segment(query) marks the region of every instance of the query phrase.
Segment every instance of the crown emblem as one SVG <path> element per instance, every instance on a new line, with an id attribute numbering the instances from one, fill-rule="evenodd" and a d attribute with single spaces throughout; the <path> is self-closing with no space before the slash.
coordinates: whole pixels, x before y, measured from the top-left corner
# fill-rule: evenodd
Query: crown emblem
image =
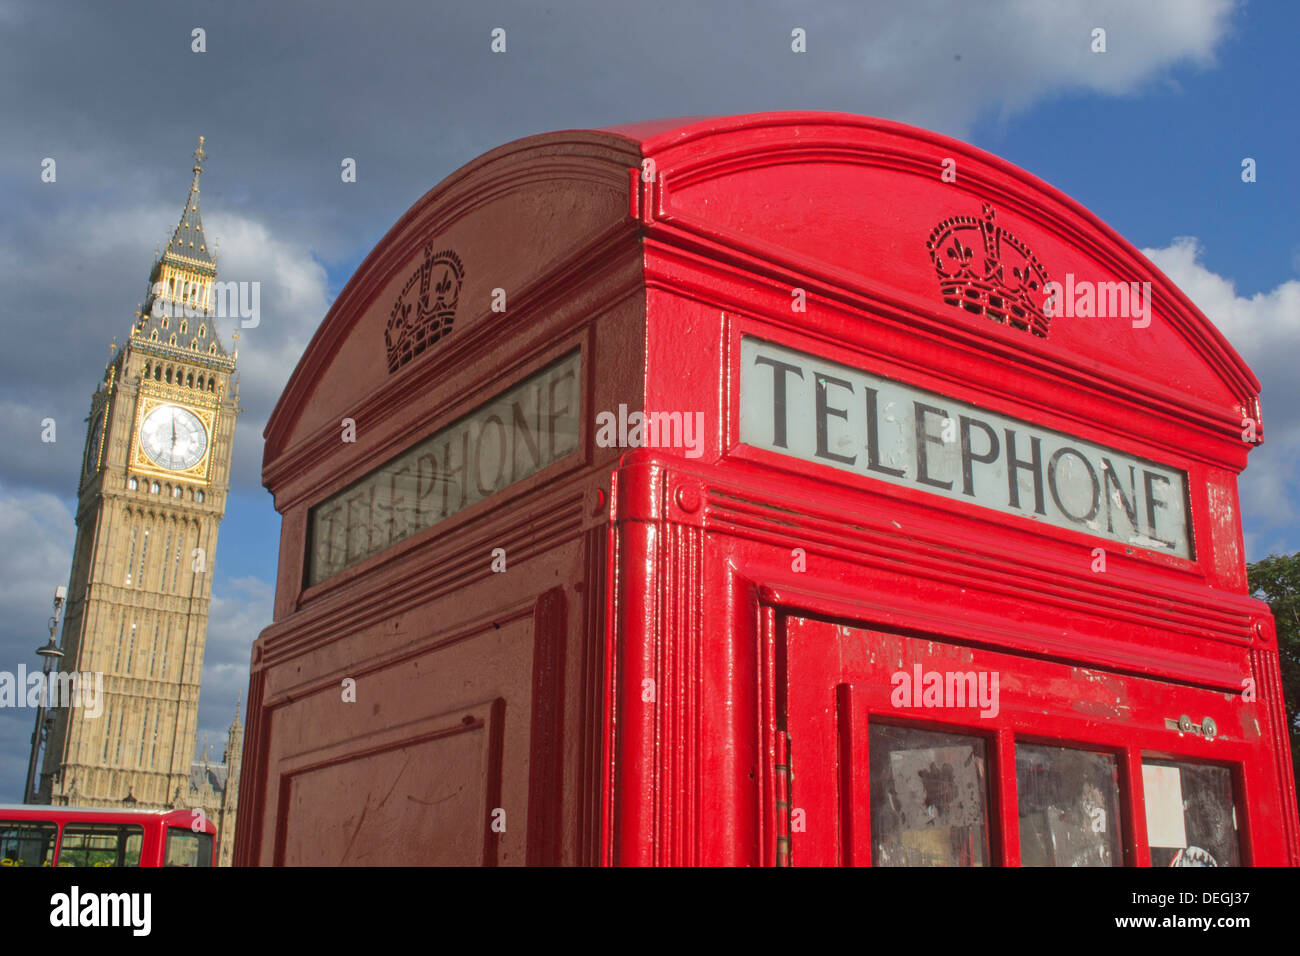
<path id="1" fill-rule="evenodd" d="M 953 306 L 1043 338 L 1047 337 L 1050 320 L 1043 308 L 1044 291 L 1049 280 L 1047 272 L 1029 248 L 1012 234 L 994 223 L 995 209 L 987 203 L 982 206 L 982 217 L 954 216 L 939 223 L 930 234 L 927 247 L 937 273 L 944 302 Z"/>
<path id="2" fill-rule="evenodd" d="M 424 246 L 424 261 L 410 276 L 394 304 L 385 332 L 388 363 L 390 373 L 423 352 L 426 348 L 451 331 L 464 274 L 461 260 L 452 250 L 445 250 L 434 254 L 432 244 Z"/>

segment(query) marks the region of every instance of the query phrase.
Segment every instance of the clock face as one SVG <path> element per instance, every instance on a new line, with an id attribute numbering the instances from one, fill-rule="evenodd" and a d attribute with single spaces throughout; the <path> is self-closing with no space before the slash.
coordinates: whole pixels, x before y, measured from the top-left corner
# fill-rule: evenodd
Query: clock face
<path id="1" fill-rule="evenodd" d="M 191 468 L 203 459 L 208 443 L 208 437 L 202 422 L 190 411 L 180 406 L 167 404 L 156 407 L 146 415 L 141 425 L 140 436 L 141 446 L 147 457 L 156 465 L 164 469 L 180 471 Z"/>
<path id="2" fill-rule="evenodd" d="M 87 446 L 84 470 L 87 475 L 91 474 L 95 469 L 98 461 L 100 440 L 103 432 L 104 422 L 104 415 L 101 411 L 96 417 L 92 424 Z"/>

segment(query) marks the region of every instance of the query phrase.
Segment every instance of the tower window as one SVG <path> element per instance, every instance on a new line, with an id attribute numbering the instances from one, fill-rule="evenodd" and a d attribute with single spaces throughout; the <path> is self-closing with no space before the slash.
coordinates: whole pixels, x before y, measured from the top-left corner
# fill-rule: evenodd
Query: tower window
<path id="1" fill-rule="evenodd" d="M 215 355 L 217 350 L 215 342 L 209 346 L 209 354 Z"/>
<path id="2" fill-rule="evenodd" d="M 130 571 L 134 563 L 135 557 L 135 549 L 137 534 L 137 530 L 134 526 L 131 532 L 128 556 L 126 567 L 125 586 L 131 586 L 131 578 Z"/>
<path id="3" fill-rule="evenodd" d="M 170 335 L 168 344 L 175 347 L 177 340 L 176 333 Z"/>
<path id="4" fill-rule="evenodd" d="M 154 368 L 154 377 L 156 381 L 160 381 L 162 377 L 162 366 L 160 365 Z"/>
<path id="5" fill-rule="evenodd" d="M 190 343 L 190 348 L 196 350 L 197 350 L 199 344 L 197 339 L 192 339 Z"/>
<path id="6" fill-rule="evenodd" d="M 206 333 L 206 326 L 203 324 L 201 324 L 199 330 L 199 337 L 201 338 L 205 337 Z"/>
<path id="7" fill-rule="evenodd" d="M 156 328 L 152 330 L 151 329 L 150 338 L 151 341 L 158 341 L 159 337 L 158 335 L 158 331 Z"/>
<path id="8" fill-rule="evenodd" d="M 169 529 L 162 553 L 161 569 L 159 590 L 165 592 L 166 590 L 166 579 L 167 561 L 171 553 L 172 535 L 169 523 Z M 156 635 L 155 636 L 155 646 L 156 644 Z"/>
<path id="9" fill-rule="evenodd" d="M 150 658 L 150 668 L 149 675 L 152 680 L 154 676 L 158 650 L 158 640 L 160 635 L 162 614 L 155 617 L 155 628 L 153 640 L 152 650 Z M 166 556 L 166 548 L 164 551 L 164 559 Z"/>
<path id="10" fill-rule="evenodd" d="M 186 385 L 189 387 L 193 387 L 194 383 L 194 377 L 191 371 L 187 376 L 186 381 Z"/>
<path id="11" fill-rule="evenodd" d="M 196 493 L 196 500 L 200 503 L 204 502 L 205 498 L 205 493 L 201 490 Z"/>
<path id="12" fill-rule="evenodd" d="M 161 327 L 166 330 L 169 326 L 169 319 L 165 314 L 161 320 Z"/>
<path id="13" fill-rule="evenodd" d="M 211 378 L 209 378 L 207 384 L 207 390 L 210 392 L 214 391 L 214 380 Z M 210 352 L 215 354 L 215 345 L 210 348 Z"/>
<path id="14" fill-rule="evenodd" d="M 121 659 L 121 654 L 125 633 L 125 613 L 121 620 L 119 630 L 119 637 L 117 642 L 116 653 L 113 668 L 115 674 L 119 670 Z"/>
<path id="15" fill-rule="evenodd" d="M 165 378 L 166 382 L 170 384 L 172 381 L 172 366 L 167 366 Z"/>
<path id="16" fill-rule="evenodd" d="M 138 486 L 138 480 L 134 477 L 129 477 L 127 485 L 129 490 L 137 490 Z"/>
<path id="17" fill-rule="evenodd" d="M 187 330 L 187 321 L 183 318 L 180 325 L 179 330 L 180 334 L 186 334 Z"/>
<path id="18" fill-rule="evenodd" d="M 143 764 L 146 741 L 146 735 L 142 732 L 137 757 L 137 768 Z M 146 704 L 143 726 L 147 728 L 150 707 Z"/>
<path id="19" fill-rule="evenodd" d="M 144 580 L 144 572 L 145 571 L 150 532 L 147 528 L 144 532 L 144 536 L 142 544 L 137 585 L 143 588 Z M 135 626 L 133 623 L 133 636 Z M 128 661 L 128 669 L 130 665 Z"/>
<path id="20" fill-rule="evenodd" d="M 165 631 L 162 658 L 160 666 L 160 675 L 162 679 L 167 679 L 167 660 L 170 638 L 171 622 L 170 617 L 167 622 Z"/>
<path id="21" fill-rule="evenodd" d="M 159 492 L 160 486 L 157 481 L 153 481 L 150 486 L 150 492 L 155 494 Z"/>
<path id="22" fill-rule="evenodd" d="M 182 488 L 178 486 L 172 489 L 172 497 L 177 498 L 182 498 Z"/>

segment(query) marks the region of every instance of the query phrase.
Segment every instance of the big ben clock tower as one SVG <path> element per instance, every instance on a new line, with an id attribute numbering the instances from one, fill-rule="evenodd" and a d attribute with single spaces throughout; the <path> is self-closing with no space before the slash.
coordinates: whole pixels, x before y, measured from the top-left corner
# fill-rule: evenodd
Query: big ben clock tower
<path id="1" fill-rule="evenodd" d="M 226 289 L 216 282 L 217 262 L 204 234 L 199 208 L 203 147 L 200 137 L 188 200 L 173 236 L 152 267 L 147 298 L 122 348 L 114 355 L 92 400 L 78 497 L 77 528 L 62 645 L 62 670 L 103 674 L 103 706 L 57 709 L 37 789 L 37 801 L 65 805 L 168 807 L 187 804 L 195 743 L 197 710 L 218 529 L 225 510 L 237 404 L 236 357 L 223 347 L 213 320 Z"/>

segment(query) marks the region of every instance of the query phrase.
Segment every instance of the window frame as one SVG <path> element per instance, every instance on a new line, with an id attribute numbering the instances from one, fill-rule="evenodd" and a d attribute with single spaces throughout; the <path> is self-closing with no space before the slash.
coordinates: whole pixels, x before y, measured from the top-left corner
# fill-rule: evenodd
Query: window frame
<path id="1" fill-rule="evenodd" d="M 146 831 L 144 824 L 109 822 L 92 820 L 78 821 L 64 821 L 60 828 L 59 843 L 55 866 L 79 868 L 87 867 L 102 868 L 137 868 L 143 866 Z M 87 836 L 105 836 L 110 831 L 116 831 L 115 862 L 105 867 L 96 862 L 64 863 L 64 856 L 67 851 L 67 836 L 79 836 L 84 829 Z M 139 843 L 135 850 L 135 862 L 124 862 L 128 853 L 129 841 L 132 837 L 139 837 Z M 73 848 L 81 853 L 102 852 L 106 848 L 88 847 Z"/>
<path id="2" fill-rule="evenodd" d="M 215 836 L 205 830 L 195 831 L 191 828 L 169 824 L 164 827 L 161 866 L 166 867 L 185 865 L 169 863 L 172 844 L 173 833 L 187 839 L 194 839 L 197 845 L 197 849 L 194 855 L 196 860 L 205 860 L 195 864 L 193 868 L 209 868 L 214 866 Z M 203 847 L 204 838 L 207 838 L 208 853 L 206 857 L 200 852 Z"/>
<path id="3" fill-rule="evenodd" d="M 51 831 L 53 838 L 47 847 L 45 852 L 49 854 L 49 861 L 34 865 L 38 867 L 52 867 L 56 865 L 57 855 L 61 835 L 59 824 L 54 820 L 6 819 L 0 819 L 0 845 L 12 838 L 15 842 L 31 842 L 30 838 L 26 839 L 19 837 L 11 838 L 4 836 L 4 831 L 13 828 L 19 829 L 46 830 Z M 21 863 L 0 863 L 0 866 L 21 866 Z M 0 849 L 0 860 L 10 860 Z"/>
<path id="4" fill-rule="evenodd" d="M 1031 694 L 1028 688 L 1084 670 L 1074 665 L 999 649 L 964 644 L 950 638 L 905 635 L 858 623 L 834 623 L 808 611 L 783 614 L 785 716 L 795 780 L 792 799 L 798 807 L 814 789 L 825 789 L 830 807 L 819 811 L 837 819 L 838 862 L 871 861 L 869 763 L 859 772 L 851 763 L 868 758 L 871 724 L 887 724 L 987 739 L 987 810 L 991 865 L 1021 865 L 1016 746 L 1021 743 L 1109 754 L 1116 759 L 1119 783 L 1120 839 L 1123 866 L 1151 866 L 1141 764 L 1152 759 L 1224 767 L 1230 770 L 1240 866 L 1253 866 L 1250 818 L 1251 775 L 1261 755 L 1245 740 L 1223 733 L 1215 739 L 1166 729 L 1165 719 L 1185 713 L 1213 715 L 1220 729 L 1240 724 L 1227 720 L 1229 705 L 1223 692 L 1131 674 L 1087 668 L 1088 678 L 1112 690 L 1121 685 L 1129 715 L 1125 721 L 1083 712 L 1075 700 Z M 917 652 L 901 657 L 908 667 L 921 662 L 924 670 L 946 671 L 945 662 L 966 671 L 994 670 L 1024 685 L 1009 697 L 1005 681 L 1001 682 L 999 714 L 981 719 L 977 709 L 893 707 L 891 703 L 891 654 L 898 646 Z M 826 834 L 804 844 L 815 848 L 800 861 L 800 833 L 792 834 L 792 864 L 834 865 Z M 871 655 L 878 665 L 861 667 L 861 655 L 841 654 L 841 639 L 876 642 L 882 650 Z M 817 714 L 817 728 L 798 714 Z M 845 732 L 845 720 L 867 732 Z M 930 658 L 919 652 L 926 645 L 934 650 Z M 811 695 L 807 702 L 797 703 L 798 695 Z M 849 833 L 854 847 L 842 845 Z M 1089 691 L 1080 683 L 1080 698 Z"/>

